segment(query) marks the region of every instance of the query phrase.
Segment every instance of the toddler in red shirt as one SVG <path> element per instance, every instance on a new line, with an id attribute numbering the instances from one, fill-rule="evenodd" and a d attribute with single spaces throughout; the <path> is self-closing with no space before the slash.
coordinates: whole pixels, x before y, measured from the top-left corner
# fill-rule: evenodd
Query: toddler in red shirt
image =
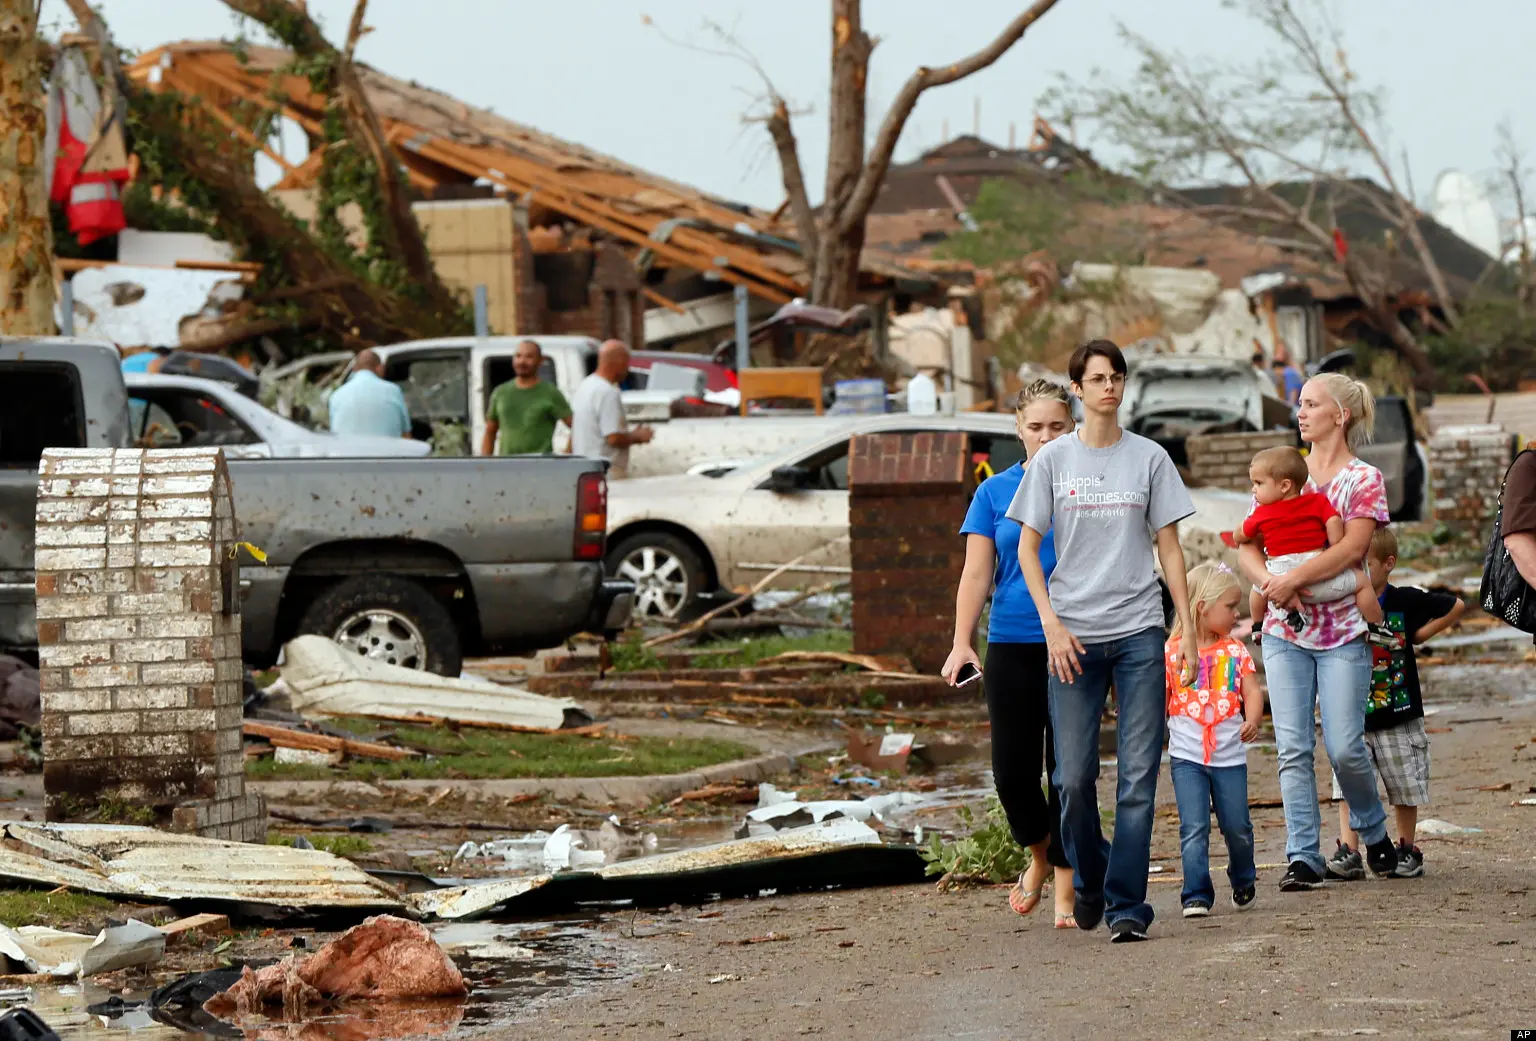
<path id="1" fill-rule="evenodd" d="M 1344 538 L 1344 523 L 1326 496 L 1316 491 L 1305 490 L 1310 477 L 1305 458 L 1293 447 L 1277 447 L 1258 452 L 1250 465 L 1250 477 L 1258 506 L 1232 536 L 1236 545 L 1257 541 L 1265 553 L 1267 570 L 1274 575 L 1287 573 Z M 1358 598 L 1371 593 L 1371 584 L 1361 567 L 1311 585 L 1302 596 L 1303 603 L 1325 603 L 1353 595 Z M 1263 594 L 1255 586 L 1249 598 L 1252 618 L 1261 618 L 1265 609 Z M 1287 621 L 1298 632 L 1306 626 L 1305 616 L 1294 613 Z"/>

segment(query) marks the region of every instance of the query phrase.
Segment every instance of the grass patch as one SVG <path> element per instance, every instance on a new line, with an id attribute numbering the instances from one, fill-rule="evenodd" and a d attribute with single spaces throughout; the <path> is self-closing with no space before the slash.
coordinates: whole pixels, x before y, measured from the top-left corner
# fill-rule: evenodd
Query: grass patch
<path id="1" fill-rule="evenodd" d="M 54 892 L 39 890 L 0 890 L 0 924 L 14 928 L 31 925 L 62 927 L 104 917 L 118 907 L 113 901 L 99 896 L 68 891 Z"/>
<path id="2" fill-rule="evenodd" d="M 853 633 L 843 630 L 824 630 L 805 637 L 768 636 L 745 641 L 734 648 L 694 655 L 689 664 L 695 668 L 728 668 L 752 666 L 764 660 L 789 651 L 815 651 L 852 652 Z"/>
<path id="3" fill-rule="evenodd" d="M 276 763 L 272 758 L 247 763 L 248 778 L 386 780 L 456 778 L 471 779 L 629 776 L 678 773 L 754 755 L 754 749 L 730 741 L 657 737 L 615 738 L 513 733 L 483 729 L 416 726 L 398 726 L 395 731 L 401 739 L 429 753 L 432 757 L 394 762 L 351 761 L 334 768 Z M 338 725 L 363 731 L 376 730 L 380 724 L 365 720 L 334 720 Z"/>
<path id="4" fill-rule="evenodd" d="M 305 835 L 304 837 L 315 849 L 341 857 L 348 857 L 371 852 L 374 848 L 371 842 L 361 837 L 349 834 L 322 834 Z M 268 835 L 267 844 L 292 847 L 297 843 L 294 836 Z"/>
<path id="5" fill-rule="evenodd" d="M 660 670 L 666 667 L 664 661 L 654 649 L 645 646 L 639 636 L 614 642 L 609 649 L 610 662 L 614 671 L 623 672 L 650 670 Z"/>

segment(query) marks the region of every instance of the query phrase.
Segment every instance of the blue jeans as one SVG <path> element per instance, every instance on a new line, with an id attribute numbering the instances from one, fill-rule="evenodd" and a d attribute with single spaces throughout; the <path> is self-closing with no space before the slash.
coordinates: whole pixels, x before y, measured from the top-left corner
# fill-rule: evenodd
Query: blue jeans
<path id="1" fill-rule="evenodd" d="M 1179 814 L 1183 880 L 1181 903 L 1202 902 L 1208 906 L 1215 904 L 1215 893 L 1209 871 L 1210 818 L 1213 808 L 1228 851 L 1228 878 L 1234 892 L 1254 884 L 1256 879 L 1253 831 L 1248 808 L 1247 765 L 1216 767 L 1172 757 L 1170 767 Z"/>
<path id="2" fill-rule="evenodd" d="M 1385 811 L 1378 796 L 1375 776 L 1364 740 L 1364 713 L 1371 675 L 1371 653 L 1364 637 L 1330 650 L 1309 650 L 1267 634 L 1262 641 L 1272 719 L 1276 735 L 1279 778 L 1287 826 L 1287 861 L 1301 860 L 1321 875 L 1326 864 L 1320 850 L 1321 819 L 1314 763 L 1315 740 L 1314 705 L 1320 706 L 1325 749 L 1350 810 L 1350 824 L 1367 846 L 1386 838 Z"/>
<path id="3" fill-rule="evenodd" d="M 1080 657 L 1083 673 L 1067 684 L 1051 676 L 1049 693 L 1056 757 L 1054 784 L 1059 788 L 1062 806 L 1062 844 L 1075 873 L 1075 888 L 1080 907 L 1103 907 L 1109 924 L 1128 917 L 1147 927 L 1154 918 L 1146 897 L 1154 801 L 1166 724 L 1164 633 L 1160 628 L 1151 628 L 1116 640 L 1085 645 L 1086 653 Z M 1110 681 L 1114 683 L 1117 701 L 1117 789 L 1113 843 L 1104 841 L 1095 786 L 1099 775 L 1099 731 Z"/>

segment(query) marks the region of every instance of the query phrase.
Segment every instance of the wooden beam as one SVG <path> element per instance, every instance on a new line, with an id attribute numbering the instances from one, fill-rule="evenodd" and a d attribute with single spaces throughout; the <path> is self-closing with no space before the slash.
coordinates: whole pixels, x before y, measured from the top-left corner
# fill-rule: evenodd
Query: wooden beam
<path id="1" fill-rule="evenodd" d="M 59 257 L 54 259 L 58 269 L 65 274 L 73 274 L 85 269 L 124 266 L 130 266 L 136 268 L 153 268 L 158 270 L 193 269 L 228 271 L 239 276 L 240 281 L 254 282 L 261 268 L 261 264 L 254 264 L 254 271 L 247 267 L 251 262 L 225 262 L 179 261 L 173 268 L 162 265 L 120 265 L 118 261 L 97 260 Z"/>
<path id="2" fill-rule="evenodd" d="M 641 291 L 642 295 L 653 303 L 666 308 L 680 315 L 686 316 L 689 312 L 681 305 L 651 288 L 642 286 Z"/>
<path id="3" fill-rule="evenodd" d="M 253 134 L 250 130 L 238 123 L 234 118 L 196 91 L 176 74 L 173 69 L 166 69 L 162 77 L 162 81 L 197 103 L 206 112 L 248 144 L 258 149 L 283 168 L 286 172 L 292 173 L 296 167 L 283 156 Z"/>

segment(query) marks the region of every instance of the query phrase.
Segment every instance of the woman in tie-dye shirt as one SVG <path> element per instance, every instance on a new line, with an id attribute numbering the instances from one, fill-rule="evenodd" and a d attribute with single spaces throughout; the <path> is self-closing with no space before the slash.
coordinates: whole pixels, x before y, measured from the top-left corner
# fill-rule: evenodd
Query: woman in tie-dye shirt
<path id="1" fill-rule="evenodd" d="M 1286 891 L 1314 889 L 1322 882 L 1325 864 L 1320 848 L 1320 819 L 1314 770 L 1314 706 L 1320 706 L 1325 748 L 1350 809 L 1351 823 L 1367 847 L 1367 861 L 1375 874 L 1389 874 L 1397 862 L 1364 740 L 1364 710 L 1370 682 L 1371 655 L 1366 642 L 1367 624 L 1352 598 L 1309 606 L 1306 630 L 1297 633 L 1285 620 L 1307 585 L 1362 565 L 1374 528 L 1389 521 L 1383 476 L 1377 469 L 1355 456 L 1353 448 L 1369 438 L 1374 418 L 1374 399 L 1365 384 L 1335 372 L 1311 378 L 1302 389 L 1297 420 L 1303 440 L 1309 442 L 1307 491 L 1322 491 L 1346 524 L 1344 539 L 1285 575 L 1269 575 L 1259 548 L 1246 544 L 1239 555 L 1243 569 L 1270 603 L 1263 624 L 1262 648 L 1277 744 L 1280 783 L 1286 820 L 1288 869 L 1279 886 Z"/>

